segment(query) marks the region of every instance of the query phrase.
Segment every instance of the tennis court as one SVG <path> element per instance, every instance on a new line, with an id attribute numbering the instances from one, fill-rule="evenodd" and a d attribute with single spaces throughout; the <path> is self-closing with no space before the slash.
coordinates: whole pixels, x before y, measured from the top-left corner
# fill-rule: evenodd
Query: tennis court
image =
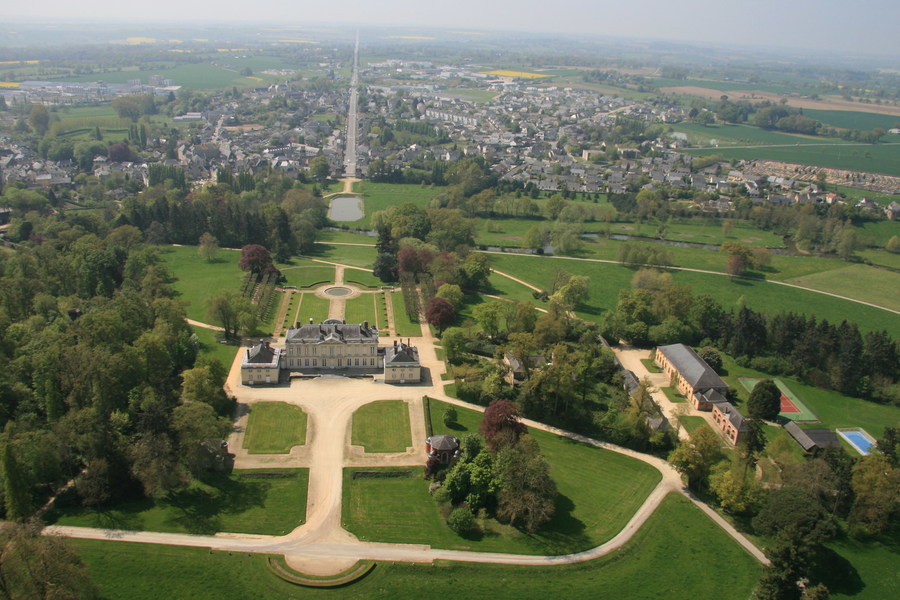
<path id="1" fill-rule="evenodd" d="M 819 422 L 818 418 L 780 379 L 774 378 L 772 379 L 781 392 L 781 409 L 779 415 L 784 418 L 798 422 Z M 750 392 L 758 382 L 764 380 L 761 378 L 742 378 L 738 379 L 744 387 Z"/>

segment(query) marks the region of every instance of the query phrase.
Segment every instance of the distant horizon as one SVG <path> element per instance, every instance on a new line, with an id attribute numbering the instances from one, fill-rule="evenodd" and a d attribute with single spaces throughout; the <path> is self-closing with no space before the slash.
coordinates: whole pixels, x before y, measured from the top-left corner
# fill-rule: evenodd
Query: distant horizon
<path id="1" fill-rule="evenodd" d="M 88 10 L 62 0 L 38 0 L 5 8 L 4 30 L 15 23 L 56 25 L 89 23 L 143 26 L 175 26 L 185 29 L 192 27 L 274 25 L 302 29 L 316 27 L 378 28 L 493 31 L 508 33 L 562 35 L 568 33 L 582 40 L 589 37 L 684 44 L 695 47 L 729 47 L 772 52 L 781 49 L 815 55 L 821 53 L 864 58 L 900 58 L 900 39 L 895 30 L 900 18 L 900 3 L 893 0 L 859 0 L 852 4 L 838 0 L 761 0 L 750 6 L 724 5 L 706 0 L 683 0 L 679 4 L 661 0 L 632 0 L 627 6 L 611 0 L 559 0 L 552 2 L 497 0 L 491 4 L 469 0 L 457 0 L 450 11 L 408 0 L 334 0 L 326 5 L 299 6 L 286 0 L 273 0 L 265 5 L 265 13 L 247 14 L 247 5 L 235 0 L 195 0 L 189 3 L 158 0 L 151 5 L 125 6 L 111 0 L 93 0 Z"/>

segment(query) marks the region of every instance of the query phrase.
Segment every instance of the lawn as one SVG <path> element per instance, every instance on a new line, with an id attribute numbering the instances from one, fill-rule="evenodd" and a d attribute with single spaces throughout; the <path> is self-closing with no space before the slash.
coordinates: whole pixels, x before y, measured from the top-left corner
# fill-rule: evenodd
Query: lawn
<path id="1" fill-rule="evenodd" d="M 309 262 L 308 265 L 288 267 L 283 267 L 281 272 L 285 280 L 284 285 L 291 285 L 301 288 L 317 287 L 320 285 L 334 281 L 335 275 L 335 267 L 328 266 Z"/>
<path id="2" fill-rule="evenodd" d="M 350 599 L 420 600 L 425 589 L 429 595 L 449 595 L 462 598 L 490 597 L 503 600 L 542 597 L 694 600 L 701 597 L 722 600 L 742 600 L 748 597 L 762 568 L 712 521 L 683 497 L 671 494 L 625 547 L 599 559 L 576 564 L 547 567 L 527 567 L 439 561 L 432 565 L 389 562 L 379 563 L 373 572 L 358 583 L 332 590 L 299 589 L 274 577 L 265 568 L 265 556 L 210 551 L 206 549 L 105 541 L 81 540 L 74 542 L 106 599 L 152 600 L 161 597 L 219 600 L 228 597 L 280 600 L 301 596 Z M 700 564 L 728 564 L 727 585 L 696 565 Z"/>
<path id="3" fill-rule="evenodd" d="M 432 198 L 446 189 L 441 187 L 402 184 L 380 183 L 364 180 L 354 185 L 354 192 L 362 196 L 364 200 L 365 218 L 348 224 L 352 227 L 369 228 L 369 221 L 373 212 L 385 209 L 392 206 L 411 202 L 424 209 Z"/>
<path id="4" fill-rule="evenodd" d="M 671 402 L 676 403 L 686 403 L 687 399 L 676 390 L 670 387 L 662 387 L 661 390 L 664 394 Z"/>
<path id="5" fill-rule="evenodd" d="M 900 271 L 900 254 L 892 253 L 882 250 L 867 250 L 857 251 L 855 254 L 867 262 L 876 265 L 883 265 Z"/>
<path id="6" fill-rule="evenodd" d="M 374 276 L 371 270 L 365 269 L 347 268 L 344 272 L 344 278 L 345 282 L 355 284 L 361 287 L 375 289 L 379 288 L 384 284 L 378 277 Z"/>
<path id="7" fill-rule="evenodd" d="M 879 404 L 862 399 L 846 396 L 838 392 L 813 387 L 805 384 L 794 378 L 779 375 L 778 377 L 814 412 L 821 422 L 817 427 L 827 427 L 833 429 L 839 427 L 861 427 L 877 438 L 882 438 L 885 427 L 896 425 L 900 420 L 900 408 L 890 405 Z M 771 377 L 770 374 L 739 366 L 729 357 L 723 355 L 724 365 L 728 375 L 724 377 L 729 386 L 737 390 L 740 398 L 746 401 L 750 395 L 739 381 L 738 377 L 760 378 Z"/>
<path id="8" fill-rule="evenodd" d="M 220 532 L 278 535 L 289 532 L 303 523 L 306 517 L 308 469 L 268 469 L 264 471 L 246 471 L 236 470 L 230 474 L 214 473 L 182 490 L 174 492 L 159 500 L 142 499 L 125 502 L 103 509 L 72 507 L 62 507 L 49 512 L 47 520 L 50 524 L 144 531 L 186 533 L 210 535 Z"/>
<path id="9" fill-rule="evenodd" d="M 695 416 L 688 416 L 686 415 L 678 417 L 680 423 L 689 433 L 693 433 L 700 428 L 705 426 L 709 426 L 707 422 L 703 417 Z"/>
<path id="10" fill-rule="evenodd" d="M 196 246 L 159 246 L 161 259 L 174 278 L 172 285 L 178 295 L 178 299 L 187 302 L 186 312 L 188 317 L 195 320 L 207 322 L 205 300 L 218 293 L 226 291 L 239 291 L 245 274 L 237 265 L 240 253 L 236 251 L 221 249 L 212 263 L 198 256 Z"/>
<path id="11" fill-rule="evenodd" d="M 900 288 L 900 274 L 860 264 L 853 264 L 842 268 L 791 279 L 787 282 L 806 287 L 855 298 L 879 305 L 888 308 L 900 311 L 900 296 L 898 292 Z"/>
<path id="12" fill-rule="evenodd" d="M 886 245 L 890 238 L 894 236 L 900 236 L 900 222 L 883 220 L 884 221 L 871 221 L 863 222 L 857 229 L 859 237 L 861 242 L 876 246 L 882 248 Z"/>
<path id="13" fill-rule="evenodd" d="M 307 324 L 311 318 L 314 323 L 320 323 L 326 320 L 328 317 L 330 306 L 330 300 L 316 296 L 314 293 L 302 293 L 296 311 L 293 323 Z M 298 296 L 298 293 L 293 296 Z"/>
<path id="14" fill-rule="evenodd" d="M 353 231 L 340 231 L 328 229 L 329 230 L 321 230 L 317 231 L 317 238 L 319 242 L 325 243 L 332 242 L 370 245 L 374 247 L 377 238 L 366 234 Z"/>
<path id="15" fill-rule="evenodd" d="M 373 246 L 353 246 L 335 245 L 317 242 L 311 255 L 315 258 L 368 269 L 372 268 L 376 255 L 376 248 Z"/>
<path id="16" fill-rule="evenodd" d="M 380 322 L 376 319 L 377 311 L 377 299 L 380 294 L 363 294 L 356 298 L 346 300 L 345 305 L 345 315 L 344 320 L 348 323 L 360 323 L 369 322 L 371 326 L 380 327 Z"/>
<path id="17" fill-rule="evenodd" d="M 422 335 L 421 326 L 417 321 L 413 322 L 408 316 L 405 307 L 405 305 L 401 291 L 394 291 L 389 296 L 392 304 L 395 328 L 398 336 L 405 337 L 418 337 Z"/>
<path id="18" fill-rule="evenodd" d="M 303 410 L 296 406 L 282 402 L 259 402 L 251 405 L 247 428 L 243 444 L 250 454 L 287 454 L 293 447 L 305 444 L 306 438 L 307 416 Z"/>
<path id="19" fill-rule="evenodd" d="M 653 358 L 646 358 L 644 359 L 640 359 L 640 361 L 645 368 L 651 373 L 661 373 L 662 371 L 656 363 Z"/>
<path id="20" fill-rule="evenodd" d="M 200 343 L 200 347 L 199 354 L 203 356 L 211 356 L 218 359 L 229 370 L 236 356 L 236 354 L 240 348 L 238 344 L 234 342 L 230 342 L 226 344 L 219 343 L 218 339 L 222 334 L 216 331 L 199 327 L 192 327 L 192 331 Z"/>
<path id="21" fill-rule="evenodd" d="M 882 310 L 812 292 L 765 282 L 731 278 L 724 276 L 686 271 L 672 271 L 673 278 L 676 282 L 689 285 L 695 294 L 706 293 L 715 298 L 728 310 L 743 302 L 750 308 L 768 314 L 791 311 L 797 313 L 810 314 L 837 324 L 849 317 L 856 322 L 863 332 L 885 329 L 895 337 L 900 337 L 900 319 Z M 492 254 L 491 259 L 494 267 L 545 289 L 550 289 L 556 270 L 589 277 L 589 301 L 577 307 L 577 315 L 595 322 L 604 311 L 615 307 L 620 289 L 628 289 L 635 271 L 626 266 L 560 258 L 506 254 Z"/>
<path id="22" fill-rule="evenodd" d="M 368 453 L 402 452 L 412 445 L 409 412 L 409 405 L 401 400 L 389 400 L 372 402 L 361 407 L 353 414 L 352 423 L 352 444 L 363 446 Z"/>
<path id="23" fill-rule="evenodd" d="M 479 539 L 463 539 L 443 525 L 440 508 L 428 493 L 428 482 L 421 478 L 418 468 L 412 477 L 401 479 L 359 479 L 351 481 L 352 487 L 345 488 L 345 494 L 351 494 L 345 505 L 344 519 L 353 532 L 376 541 L 401 541 L 405 539 L 413 543 L 426 543 L 439 547 L 539 554 L 545 553 L 556 554 L 578 551 L 595 546 L 613 537 L 627 522 L 661 478 L 657 470 L 636 459 L 533 429 L 531 433 L 551 466 L 551 474 L 559 491 L 554 518 L 534 535 L 528 535 L 490 519 L 484 524 L 488 531 Z M 448 433 L 461 437 L 477 431 L 481 418 L 481 412 L 456 407 L 459 419 L 448 428 L 441 417 L 448 404 L 431 399 L 430 413 L 434 434 Z M 376 509 L 377 505 L 396 503 L 396 498 L 403 498 L 404 525 L 396 523 L 397 517 L 384 508 Z M 406 528 L 402 536 L 398 532 L 400 527 Z M 372 510 L 384 511 L 377 517 Z M 414 512 L 416 519 L 407 517 Z"/>

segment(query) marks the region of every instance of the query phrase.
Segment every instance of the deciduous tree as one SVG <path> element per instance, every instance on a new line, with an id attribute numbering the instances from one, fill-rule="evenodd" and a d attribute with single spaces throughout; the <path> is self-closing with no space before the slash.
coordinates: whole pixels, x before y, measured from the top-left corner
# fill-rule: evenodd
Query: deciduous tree
<path id="1" fill-rule="evenodd" d="M 425 312 L 425 316 L 428 323 L 438 328 L 438 335 L 441 335 L 442 332 L 456 321 L 456 312 L 449 301 L 435 296 L 430 302 Z"/>
<path id="2" fill-rule="evenodd" d="M 764 380 L 757 382 L 750 394 L 747 404 L 749 416 L 755 419 L 761 419 L 771 421 L 777 418 L 781 408 L 781 392 L 773 380 L 769 379 Z"/>

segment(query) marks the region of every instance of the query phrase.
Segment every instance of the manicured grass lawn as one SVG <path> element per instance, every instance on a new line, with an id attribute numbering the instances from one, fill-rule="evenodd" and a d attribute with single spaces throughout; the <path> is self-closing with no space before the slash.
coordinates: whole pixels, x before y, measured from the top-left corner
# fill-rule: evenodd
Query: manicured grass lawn
<path id="1" fill-rule="evenodd" d="M 333 267 L 304 261 L 308 266 L 287 267 L 281 270 L 285 280 L 284 285 L 292 285 L 299 288 L 316 287 L 325 283 L 333 282 L 335 278 L 335 268 Z"/>
<path id="2" fill-rule="evenodd" d="M 896 569 L 900 561 L 900 529 L 895 524 L 892 530 L 879 539 L 862 541 L 846 538 L 833 541 L 827 544 L 828 552 L 820 564 L 820 572 L 817 574 L 830 590 L 832 598 L 870 598 L 875 599 L 897 597 L 900 593 L 900 569 Z"/>
<path id="3" fill-rule="evenodd" d="M 247 429 L 244 439 L 244 446 L 250 454 L 284 454 L 290 452 L 292 447 L 305 444 L 306 437 L 307 415 L 299 407 L 282 402 L 261 402 L 253 404 L 250 408 Z"/>
<path id="4" fill-rule="evenodd" d="M 192 331 L 197 337 L 201 345 L 199 351 L 200 355 L 205 355 L 212 356 L 220 360 L 226 369 L 230 369 L 236 354 L 240 348 L 238 344 L 233 342 L 226 344 L 222 344 L 217 341 L 222 334 L 219 332 L 199 327 L 192 327 Z"/>
<path id="5" fill-rule="evenodd" d="M 382 281 L 373 275 L 371 270 L 366 269 L 366 270 L 346 268 L 344 274 L 344 278 L 345 282 L 358 284 L 364 287 L 377 289 L 384 285 Z"/>
<path id="6" fill-rule="evenodd" d="M 409 337 L 417 337 L 422 335 L 420 323 L 409 320 L 407 313 L 401 291 L 394 291 L 389 296 L 392 304 L 395 327 L 398 336 Z"/>
<path id="7" fill-rule="evenodd" d="M 368 321 L 371 326 L 377 326 L 376 311 L 377 294 L 362 294 L 359 297 L 347 300 L 345 304 L 345 319 L 347 323 L 362 323 Z"/>
<path id="8" fill-rule="evenodd" d="M 321 230 L 316 232 L 318 241 L 325 243 L 334 242 L 345 243 L 364 244 L 374 246 L 378 238 L 369 236 L 365 234 L 352 231 Z"/>
<path id="9" fill-rule="evenodd" d="M 900 288 L 900 274 L 885 270 L 859 264 L 853 264 L 842 268 L 791 279 L 789 283 L 855 298 L 869 302 L 895 310 L 900 310 L 900 296 L 898 292 Z"/>
<path id="10" fill-rule="evenodd" d="M 692 433 L 698 429 L 705 426 L 709 426 L 707 422 L 703 417 L 695 416 L 680 416 L 678 418 L 682 426 L 690 433 Z"/>
<path id="11" fill-rule="evenodd" d="M 371 269 L 376 256 L 376 250 L 374 246 L 342 246 L 325 243 L 316 243 L 314 250 L 311 254 L 313 257 L 343 264 Z"/>
<path id="12" fill-rule="evenodd" d="M 533 290 L 507 277 L 492 272 L 489 278 L 491 289 L 489 293 L 513 300 L 529 302 L 538 307 L 546 307 L 547 303 L 534 298 L 532 294 Z M 494 256 L 491 256 L 492 261 Z"/>
<path id="13" fill-rule="evenodd" d="M 900 408 L 890 405 L 883 405 L 862 399 L 846 396 L 834 391 L 817 388 L 802 383 L 793 377 L 778 376 L 816 415 L 822 423 L 813 427 L 827 427 L 833 429 L 839 427 L 862 427 L 875 437 L 881 439 L 885 427 L 896 425 L 900 420 Z M 723 354 L 724 364 L 729 376 L 723 377 L 730 386 L 737 390 L 740 398 L 745 402 L 750 394 L 738 381 L 738 377 L 771 377 L 771 375 L 739 366 L 729 357 Z"/>
<path id="14" fill-rule="evenodd" d="M 208 535 L 220 532 L 248 533 L 278 535 L 288 532 L 302 524 L 306 517 L 306 502 L 308 475 L 308 469 L 268 469 L 264 472 L 235 470 L 232 474 L 211 474 L 202 482 L 196 482 L 186 489 L 172 493 L 160 500 L 143 499 L 126 502 L 104 509 L 66 507 L 55 510 L 48 514 L 48 523 L 64 525 L 150 531 L 202 534 Z"/>
<path id="15" fill-rule="evenodd" d="M 505 600 L 542 597 L 695 600 L 700 597 L 721 600 L 743 600 L 749 596 L 762 567 L 698 509 L 681 496 L 671 494 L 625 547 L 600 559 L 572 565 L 545 567 L 527 567 L 439 561 L 433 565 L 382 562 L 365 579 L 343 588 L 323 590 L 297 588 L 271 575 L 265 568 L 265 556 L 210 551 L 205 549 L 91 540 L 74 541 L 94 580 L 101 588 L 104 599 L 153 600 L 161 597 L 218 600 L 225 598 L 257 598 L 261 600 L 280 600 L 296 597 L 326 597 L 344 599 L 420 600 L 424 589 L 431 595 L 448 595 L 461 598 L 489 597 Z M 728 564 L 728 585 L 695 566 L 699 564 Z"/>
<path id="16" fill-rule="evenodd" d="M 487 551 L 502 543 L 501 551 L 557 554 L 581 550 L 598 545 L 614 536 L 634 513 L 660 479 L 660 473 L 641 461 L 610 451 L 601 449 L 537 430 L 530 430 L 551 467 L 551 475 L 559 491 L 554 518 L 535 534 L 529 536 L 493 521 L 489 522 L 489 533 L 479 540 L 467 540 L 455 535 L 443 525 L 444 531 L 435 530 L 430 524 L 419 524 L 422 543 L 438 543 L 425 541 L 428 536 L 436 535 L 461 547 L 476 543 L 479 550 Z M 458 416 L 457 422 L 448 427 L 443 424 L 442 414 L 449 404 L 431 399 L 430 412 L 434 434 L 448 433 L 463 438 L 466 434 L 477 432 L 482 416 L 480 412 L 455 406 Z M 427 494 L 427 481 L 417 480 L 432 511 L 437 519 L 439 507 Z M 385 535 L 390 535 L 390 526 L 386 524 L 380 526 Z"/>
<path id="17" fill-rule="evenodd" d="M 402 452 L 412 445 L 408 404 L 400 400 L 389 400 L 372 402 L 361 407 L 353 414 L 352 423 L 352 444 L 363 446 L 368 453 L 389 452 Z"/>
<path id="18" fill-rule="evenodd" d="M 319 297 L 312 293 L 302 293 L 295 320 L 301 324 L 308 324 L 310 318 L 312 318 L 314 323 L 318 323 L 322 322 L 328 318 L 330 304 L 330 300 Z"/>
<path id="19" fill-rule="evenodd" d="M 214 261 L 210 263 L 198 255 L 196 246 L 162 246 L 160 250 L 160 257 L 174 278 L 172 284 L 178 295 L 178 299 L 187 302 L 186 312 L 189 318 L 203 322 L 207 322 L 206 311 L 206 299 L 221 292 L 228 291 L 239 291 L 245 275 L 237 266 L 240 252 L 224 249 L 219 250 Z"/>

